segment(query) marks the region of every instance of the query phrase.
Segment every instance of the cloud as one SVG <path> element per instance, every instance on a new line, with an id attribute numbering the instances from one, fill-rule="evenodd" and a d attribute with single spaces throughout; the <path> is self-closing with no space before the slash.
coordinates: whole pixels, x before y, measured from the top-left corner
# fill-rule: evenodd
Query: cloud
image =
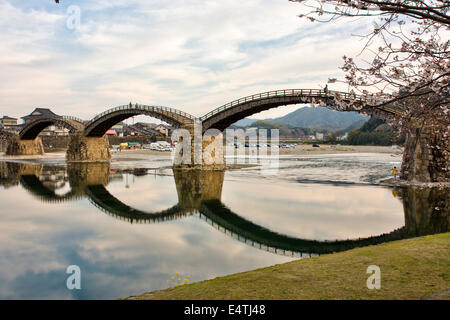
<path id="1" fill-rule="evenodd" d="M 338 76 L 343 54 L 356 54 L 362 46 L 350 35 L 361 32 L 365 27 L 355 23 L 313 24 L 296 17 L 301 10 L 300 6 L 287 1 L 278 2 L 261 0 L 241 1 L 154 1 L 79 1 L 81 20 L 80 30 L 69 30 L 66 26 L 68 4 L 38 4 L 33 1 L 12 1 L 0 0 L 0 39 L 4 45 L 0 49 L 0 66 L 3 76 L 0 82 L 0 106 L 2 113 L 18 117 L 28 114 L 35 106 L 50 107 L 58 114 L 70 114 L 88 119 L 110 107 L 125 104 L 131 101 L 146 104 L 171 106 L 196 115 L 201 115 L 225 103 L 243 96 L 274 89 L 293 88 L 316 88 L 330 77 Z M 277 116 L 284 111 L 272 111 L 270 116 Z"/>
<path id="2" fill-rule="evenodd" d="M 1 299 L 91 299 L 95 298 L 113 299 L 167 287 L 165 281 L 178 272 L 192 276 L 192 282 L 293 260 L 288 257 L 275 255 L 240 242 L 218 231 L 197 216 L 182 217 L 176 220 L 151 224 L 133 224 L 105 214 L 89 202 L 86 198 L 68 202 L 52 203 L 43 203 L 20 186 L 16 186 L 0 192 L 0 200 L 3 209 L 0 219 L 0 267 Z M 121 201 L 134 207 L 152 211 L 172 206 L 176 196 L 174 177 L 157 175 L 133 179 L 129 177 L 130 188 L 124 188 L 124 181 L 113 180 L 107 187 L 114 195 L 119 196 Z M 81 270 L 81 291 L 68 291 L 66 287 L 66 268 L 70 265 L 78 265 Z"/>

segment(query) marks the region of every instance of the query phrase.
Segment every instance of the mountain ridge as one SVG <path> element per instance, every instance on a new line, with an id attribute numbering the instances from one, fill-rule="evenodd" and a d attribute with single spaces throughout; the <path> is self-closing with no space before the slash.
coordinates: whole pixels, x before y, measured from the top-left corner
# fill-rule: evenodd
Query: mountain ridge
<path id="1" fill-rule="evenodd" d="M 324 107 L 318 107 L 314 108 L 310 107 L 302 107 L 281 117 L 264 119 L 266 121 L 275 123 L 291 127 L 300 127 L 304 128 L 317 127 L 326 127 L 333 129 L 340 130 L 359 126 L 361 126 L 371 117 L 362 115 L 356 112 L 337 112 Z M 235 126 L 247 127 L 259 120 L 257 119 L 245 118 L 234 123 Z"/>

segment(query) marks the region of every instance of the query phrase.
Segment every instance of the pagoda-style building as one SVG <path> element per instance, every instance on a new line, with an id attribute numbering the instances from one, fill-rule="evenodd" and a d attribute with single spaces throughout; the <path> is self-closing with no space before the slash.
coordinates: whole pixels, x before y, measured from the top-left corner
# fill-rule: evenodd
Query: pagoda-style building
<path id="1" fill-rule="evenodd" d="M 24 123 L 27 123 L 36 119 L 37 118 L 45 116 L 50 117 L 62 117 L 49 110 L 51 109 L 45 108 L 35 108 L 35 110 L 27 116 L 22 117 L 20 118 L 24 120 Z"/>
<path id="2" fill-rule="evenodd" d="M 24 124 L 26 124 L 34 120 L 41 117 L 51 117 L 62 118 L 62 117 L 54 113 L 54 112 L 47 108 L 35 108 L 35 110 L 28 115 L 21 117 L 22 120 L 23 118 Z M 64 136 L 68 135 L 68 131 L 66 128 L 52 125 L 52 126 L 47 127 L 46 129 L 41 132 L 41 135 L 51 135 Z"/>

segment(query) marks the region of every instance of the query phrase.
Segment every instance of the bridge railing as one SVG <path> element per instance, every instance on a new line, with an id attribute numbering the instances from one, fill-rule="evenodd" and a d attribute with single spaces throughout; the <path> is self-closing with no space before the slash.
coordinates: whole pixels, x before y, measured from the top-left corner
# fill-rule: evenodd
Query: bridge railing
<path id="1" fill-rule="evenodd" d="M 187 113 L 173 108 L 160 106 L 156 106 L 140 105 L 136 104 L 134 105 L 124 105 L 115 107 L 107 110 L 95 116 L 88 124 L 88 125 L 107 115 L 118 111 L 125 110 L 142 110 L 144 111 L 167 112 L 183 116 L 184 117 L 193 120 L 195 119 L 195 117 Z"/>
<path id="2" fill-rule="evenodd" d="M 77 117 L 73 116 L 69 116 L 65 115 L 66 116 L 62 116 L 63 121 L 64 120 L 75 121 L 81 123 L 86 123 L 87 121 Z"/>
<path id="3" fill-rule="evenodd" d="M 273 253 L 286 256 L 299 258 L 305 256 L 311 257 L 312 255 L 308 253 L 304 253 L 299 251 L 294 251 L 286 249 L 282 249 L 266 245 L 249 239 L 239 234 L 227 229 L 213 221 L 213 220 L 204 215 L 200 213 L 198 216 L 201 220 L 203 220 L 210 225 L 221 232 L 241 242 L 256 248 Z M 317 254 L 312 254 L 315 256 Z"/>
<path id="4" fill-rule="evenodd" d="M 166 216 L 152 217 L 151 213 L 148 214 L 148 217 L 135 217 L 122 215 L 117 213 L 113 211 L 111 211 L 103 207 L 91 198 L 92 197 L 87 196 L 88 200 L 92 204 L 98 209 L 109 216 L 113 217 L 119 220 L 126 221 L 131 223 L 146 224 L 154 224 L 169 221 L 180 218 L 177 216 L 171 216 L 173 215 Z"/>
<path id="5" fill-rule="evenodd" d="M 40 116 L 28 122 L 23 125 L 20 131 L 20 134 L 27 131 L 29 128 L 34 126 L 35 124 L 40 122 L 44 120 L 44 121 L 48 121 L 49 120 L 57 122 L 63 120 L 74 121 L 79 122 L 83 124 L 85 121 L 79 118 L 72 116 L 63 116 L 56 115 L 52 116 Z M 75 127 L 73 125 L 69 124 L 71 127 Z"/>
<path id="6" fill-rule="evenodd" d="M 162 110 L 168 112 L 177 114 L 189 119 L 194 120 L 195 118 L 194 116 L 180 110 L 168 107 L 158 106 L 152 106 L 142 105 L 137 107 L 155 108 L 154 109 Z"/>
<path id="7" fill-rule="evenodd" d="M 364 100 L 361 96 L 355 95 L 350 93 L 317 89 L 284 89 L 282 90 L 278 90 L 270 91 L 252 95 L 235 100 L 219 107 L 209 112 L 200 118 L 201 121 L 203 121 L 218 113 L 219 113 L 236 106 L 244 103 L 274 97 L 293 97 L 297 96 L 310 97 L 333 97 L 337 94 L 344 100 L 348 100 L 353 99 L 358 102 Z"/>

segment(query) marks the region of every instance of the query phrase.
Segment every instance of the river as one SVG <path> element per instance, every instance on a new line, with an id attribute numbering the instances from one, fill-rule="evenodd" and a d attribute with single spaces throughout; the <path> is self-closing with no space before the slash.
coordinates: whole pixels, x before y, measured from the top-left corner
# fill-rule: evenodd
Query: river
<path id="1" fill-rule="evenodd" d="M 279 168 L 273 172 L 262 172 L 261 166 L 225 171 L 172 171 L 168 157 L 138 155 L 132 159 L 119 159 L 111 163 L 67 164 L 60 159 L 0 161 L 0 299 L 114 299 L 167 288 L 182 282 L 190 283 L 309 257 L 383 242 L 448 231 L 450 215 L 446 190 L 384 187 L 377 183 L 388 176 L 393 165 L 400 166 L 401 157 L 388 154 L 363 153 L 349 154 L 296 155 L 280 156 Z M 81 290 L 69 290 L 65 282 L 70 275 L 65 271 L 71 264 L 80 268 Z"/>

